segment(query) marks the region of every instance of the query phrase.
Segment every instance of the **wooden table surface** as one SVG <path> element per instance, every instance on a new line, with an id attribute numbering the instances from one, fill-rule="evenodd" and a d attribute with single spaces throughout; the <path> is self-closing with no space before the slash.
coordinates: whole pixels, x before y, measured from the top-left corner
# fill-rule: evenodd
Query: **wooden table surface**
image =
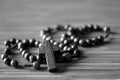
<path id="1" fill-rule="evenodd" d="M 60 72 L 54 73 L 49 73 L 45 67 L 45 69 L 35 70 L 31 67 L 27 67 L 19 69 L 14 69 L 13 67 L 9 67 L 5 65 L 3 61 L 0 58 L 0 80 L 22 80 L 20 79 L 27 80 L 70 80 L 85 79 L 83 80 L 92 79 L 99 79 L 103 80 L 106 79 L 110 80 L 119 79 L 120 77 L 120 24 L 120 0 L 0 0 L 0 55 L 2 54 L 5 47 L 3 44 L 3 41 L 10 38 L 14 37 L 18 39 L 33 38 L 40 40 L 39 33 L 40 30 L 46 28 L 43 26 L 51 26 L 55 24 L 71 24 L 77 26 L 91 23 L 95 24 L 99 24 L 105 26 L 110 26 L 113 33 L 110 37 L 112 39 L 109 44 L 103 45 L 99 47 L 93 48 L 80 48 L 87 57 L 81 60 L 75 61 L 71 63 L 63 64 L 58 64 L 59 68 L 60 68 Z M 24 61 L 26 60 L 20 56 L 17 57 L 21 63 L 21 64 L 25 64 Z"/>

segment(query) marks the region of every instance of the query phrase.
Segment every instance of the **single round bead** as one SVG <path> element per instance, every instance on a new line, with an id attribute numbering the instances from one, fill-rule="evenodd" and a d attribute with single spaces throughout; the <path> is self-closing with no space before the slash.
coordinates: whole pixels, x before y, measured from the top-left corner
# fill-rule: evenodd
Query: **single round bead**
<path id="1" fill-rule="evenodd" d="M 30 55 L 29 57 L 29 61 L 32 63 L 37 60 L 36 57 L 37 56 Z"/>
<path id="2" fill-rule="evenodd" d="M 104 41 L 104 37 L 102 36 L 97 36 L 98 41 L 102 44 Z"/>
<path id="3" fill-rule="evenodd" d="M 16 39 L 15 38 L 11 38 L 10 41 L 12 44 L 16 44 Z"/>
<path id="4" fill-rule="evenodd" d="M 111 29 L 110 31 L 110 27 L 104 27 L 103 30 L 104 32 L 109 33 L 110 33 Z"/>
<path id="5" fill-rule="evenodd" d="M 91 24 L 88 26 L 91 32 L 94 31 L 94 26 L 95 25 Z"/>
<path id="6" fill-rule="evenodd" d="M 29 40 L 28 39 L 24 39 L 23 41 L 22 39 L 22 42 L 26 47 L 29 46 Z"/>
<path id="7" fill-rule="evenodd" d="M 5 48 L 3 53 L 5 54 L 9 54 L 10 55 L 12 53 L 10 48 Z"/>
<path id="8" fill-rule="evenodd" d="M 5 60 L 3 59 L 9 56 L 6 54 L 2 54 L 1 57 L 2 60 Z"/>
<path id="9" fill-rule="evenodd" d="M 84 27 L 84 31 L 89 33 L 90 31 L 89 27 L 87 26 L 89 25 L 85 25 Z"/>
<path id="10" fill-rule="evenodd" d="M 74 40 L 75 36 L 73 35 L 69 38 L 72 40 Z"/>
<path id="11" fill-rule="evenodd" d="M 39 43 L 38 46 L 40 49 L 42 47 L 42 43 Z"/>
<path id="12" fill-rule="evenodd" d="M 34 47 L 35 45 L 36 40 L 34 39 L 30 39 L 29 41 L 29 45 L 30 47 Z"/>
<path id="13" fill-rule="evenodd" d="M 45 40 L 50 41 L 48 40 L 52 40 L 52 38 L 53 37 L 49 36 L 48 37 L 47 36 Z"/>
<path id="14" fill-rule="evenodd" d="M 65 58 L 65 62 L 71 62 L 72 58 L 70 54 L 69 53 L 65 53 L 61 55 Z"/>
<path id="15" fill-rule="evenodd" d="M 33 62 L 33 68 L 35 69 L 39 69 L 40 67 L 40 63 L 38 61 L 34 61 L 36 62 Z"/>
<path id="16" fill-rule="evenodd" d="M 5 57 L 7 58 L 4 58 L 4 63 L 9 66 L 10 66 L 11 59 L 9 57 Z"/>
<path id="17" fill-rule="evenodd" d="M 11 66 L 16 67 L 14 68 L 18 67 L 18 61 L 16 60 L 11 60 L 10 64 L 11 62 Z"/>
<path id="18" fill-rule="evenodd" d="M 87 45 L 86 41 L 84 39 L 80 39 L 79 41 L 79 45 L 83 47 L 86 47 Z"/>
<path id="19" fill-rule="evenodd" d="M 92 46 L 96 46 L 100 44 L 98 40 L 98 38 L 94 37 L 90 40 L 92 41 Z"/>
<path id="20" fill-rule="evenodd" d="M 25 59 L 29 61 L 29 56 L 32 54 L 28 53 L 25 53 L 24 56 Z"/>
<path id="21" fill-rule="evenodd" d="M 87 39 L 85 40 L 86 42 L 86 47 L 91 47 L 92 46 L 92 42 L 91 39 Z"/>
<path id="22" fill-rule="evenodd" d="M 60 49 L 61 47 L 61 50 L 64 46 L 64 44 L 63 43 L 59 43 L 58 45 Z"/>
<path id="23" fill-rule="evenodd" d="M 78 38 L 74 38 L 74 40 L 73 40 L 75 44 L 78 44 L 79 39 Z"/>
<path id="24" fill-rule="evenodd" d="M 51 45 L 52 44 L 56 41 L 52 39 L 50 41 Z"/>
<path id="25" fill-rule="evenodd" d="M 10 47 L 11 42 L 9 40 L 5 40 L 7 41 L 4 41 L 4 45 Z"/>

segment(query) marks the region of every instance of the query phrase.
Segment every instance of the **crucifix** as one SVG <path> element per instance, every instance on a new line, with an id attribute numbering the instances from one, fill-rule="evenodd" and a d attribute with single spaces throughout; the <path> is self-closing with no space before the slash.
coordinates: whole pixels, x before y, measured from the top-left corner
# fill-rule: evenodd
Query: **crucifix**
<path id="1" fill-rule="evenodd" d="M 55 55 L 53 54 L 57 53 L 56 56 L 57 56 L 61 55 L 58 53 L 60 53 L 60 49 L 59 49 L 58 45 L 52 45 L 49 40 L 46 40 L 43 42 L 43 46 L 39 48 L 39 54 L 44 53 L 45 53 L 45 56 L 47 65 L 49 72 L 53 72 L 57 71 L 57 67 L 55 61 Z"/>

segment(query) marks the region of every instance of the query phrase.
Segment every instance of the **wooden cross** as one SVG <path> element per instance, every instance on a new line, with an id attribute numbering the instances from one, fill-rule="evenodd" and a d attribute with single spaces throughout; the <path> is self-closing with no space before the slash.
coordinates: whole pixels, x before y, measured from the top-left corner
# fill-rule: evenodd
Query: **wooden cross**
<path id="1" fill-rule="evenodd" d="M 43 43 L 44 46 L 39 48 L 39 54 L 44 53 L 45 53 L 45 54 L 47 65 L 49 72 L 55 72 L 57 70 L 57 66 L 56 66 L 54 52 L 56 51 L 60 51 L 59 47 L 57 46 L 59 45 L 52 45 L 49 40 L 47 42 L 46 39 Z M 58 53 L 58 55 L 59 55 L 59 54 Z"/>

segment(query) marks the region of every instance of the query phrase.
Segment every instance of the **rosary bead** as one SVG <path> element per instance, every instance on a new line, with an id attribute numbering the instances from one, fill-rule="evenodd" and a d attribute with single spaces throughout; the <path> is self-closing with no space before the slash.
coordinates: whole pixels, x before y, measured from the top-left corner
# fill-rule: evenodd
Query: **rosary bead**
<path id="1" fill-rule="evenodd" d="M 87 39 L 85 40 L 86 42 L 86 47 L 91 47 L 92 46 L 92 42 L 91 39 Z"/>
<path id="2" fill-rule="evenodd" d="M 91 32 L 94 31 L 94 26 L 95 25 L 91 24 L 88 26 Z"/>
<path id="3" fill-rule="evenodd" d="M 32 63 L 37 60 L 36 57 L 37 56 L 30 55 L 29 57 L 29 61 Z"/>
<path id="4" fill-rule="evenodd" d="M 104 37 L 102 36 L 97 36 L 98 41 L 102 44 L 104 41 Z"/>
<path id="5" fill-rule="evenodd" d="M 65 62 L 71 62 L 72 58 L 70 54 L 69 53 L 65 53 L 61 55 L 65 58 Z"/>
<path id="6" fill-rule="evenodd" d="M 18 67 L 18 61 L 16 60 L 11 60 L 10 64 L 12 65 L 10 66 L 16 67 L 14 68 Z"/>
<path id="7" fill-rule="evenodd" d="M 29 56 L 32 54 L 28 53 L 25 53 L 24 56 L 25 59 L 29 61 Z"/>
<path id="8" fill-rule="evenodd" d="M 27 52 L 26 50 L 23 50 L 21 53 L 23 57 L 24 57 Z"/>
<path id="9" fill-rule="evenodd" d="M 75 36 L 73 35 L 69 38 L 72 40 L 74 40 Z"/>
<path id="10" fill-rule="evenodd" d="M 4 58 L 4 63 L 9 66 L 10 66 L 11 59 L 9 57 L 5 57 L 7 58 Z"/>
<path id="11" fill-rule="evenodd" d="M 42 42 L 36 41 L 35 41 L 35 47 L 39 47 L 39 44 Z"/>
<path id="12" fill-rule="evenodd" d="M 72 26 L 70 25 L 64 25 L 64 29 L 67 30 Z"/>
<path id="13" fill-rule="evenodd" d="M 52 44 L 56 41 L 52 39 L 50 41 L 51 45 Z"/>
<path id="14" fill-rule="evenodd" d="M 19 42 L 18 45 L 18 49 L 23 48 L 25 48 L 24 44 L 21 42 Z"/>
<path id="15" fill-rule="evenodd" d="M 79 45 L 83 47 L 86 47 L 87 46 L 87 42 L 83 39 L 80 39 L 79 41 Z"/>
<path id="16" fill-rule="evenodd" d="M 63 49 L 63 51 L 67 51 L 68 47 L 69 46 L 64 46 Z"/>
<path id="17" fill-rule="evenodd" d="M 17 38 L 16 43 L 22 42 L 22 40 L 18 39 Z"/>
<path id="18" fill-rule="evenodd" d="M 9 54 L 10 56 L 11 52 L 11 49 L 9 48 L 5 48 L 4 50 L 4 54 Z"/>
<path id="19" fill-rule="evenodd" d="M 42 43 L 39 43 L 38 46 L 40 49 L 42 47 Z"/>
<path id="20" fill-rule="evenodd" d="M 80 51 L 77 49 L 76 48 L 73 52 L 72 58 L 80 58 Z"/>
<path id="21" fill-rule="evenodd" d="M 60 49 L 61 47 L 61 50 L 64 46 L 64 44 L 63 43 L 59 43 L 58 45 Z"/>
<path id="22" fill-rule="evenodd" d="M 110 33 L 111 29 L 110 31 L 110 27 L 104 27 L 103 30 L 104 32 L 109 33 Z"/>
<path id="23" fill-rule="evenodd" d="M 34 47 L 35 45 L 36 40 L 34 39 L 30 39 L 29 41 L 29 45 L 30 47 Z"/>
<path id="24" fill-rule="evenodd" d="M 9 56 L 6 54 L 2 54 L 1 57 L 2 60 L 5 60 L 3 59 Z"/>
<path id="25" fill-rule="evenodd" d="M 34 61 L 33 64 L 33 68 L 35 69 L 39 69 L 40 67 L 40 63 L 38 61 Z"/>
<path id="26" fill-rule="evenodd" d="M 29 46 L 29 40 L 28 39 L 24 39 L 23 41 L 22 39 L 22 42 L 26 47 Z"/>
<path id="27" fill-rule="evenodd" d="M 61 35 L 61 39 L 62 38 L 66 39 L 70 37 L 67 33 L 65 33 Z"/>
<path id="28" fill-rule="evenodd" d="M 74 40 L 73 40 L 75 44 L 78 44 L 79 39 L 78 38 L 74 38 Z"/>
<path id="29" fill-rule="evenodd" d="M 49 41 L 47 40 L 52 40 L 52 38 L 53 37 L 50 36 L 46 37 L 45 41 L 46 40 Z"/>
<path id="30" fill-rule="evenodd" d="M 11 38 L 10 41 L 12 44 L 16 44 L 16 39 L 15 38 Z"/>
<path id="31" fill-rule="evenodd" d="M 4 45 L 10 47 L 11 42 L 9 40 L 5 40 L 7 41 L 4 41 Z"/>

